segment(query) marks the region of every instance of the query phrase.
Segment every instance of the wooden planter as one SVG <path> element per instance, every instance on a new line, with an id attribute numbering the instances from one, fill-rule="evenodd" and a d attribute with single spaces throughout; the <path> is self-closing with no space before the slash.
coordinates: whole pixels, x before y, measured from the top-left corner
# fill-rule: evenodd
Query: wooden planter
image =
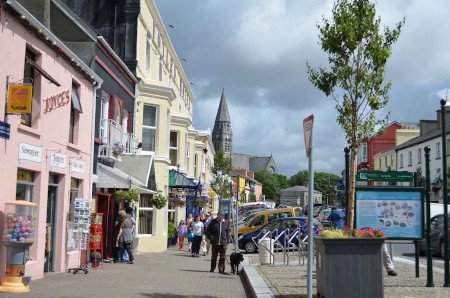
<path id="1" fill-rule="evenodd" d="M 314 242 L 316 249 L 316 269 L 317 291 L 318 297 L 324 297 L 328 298 L 337 297 L 343 297 L 348 298 L 355 297 L 375 298 L 384 297 L 384 289 L 382 255 L 382 248 L 385 238 L 343 238 L 335 239 L 315 237 Z"/>

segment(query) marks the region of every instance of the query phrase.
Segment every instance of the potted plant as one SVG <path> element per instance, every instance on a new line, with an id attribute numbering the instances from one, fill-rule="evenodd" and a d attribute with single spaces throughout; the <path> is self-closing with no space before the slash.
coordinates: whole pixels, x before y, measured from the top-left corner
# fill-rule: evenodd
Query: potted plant
<path id="1" fill-rule="evenodd" d="M 165 207 L 167 199 L 166 201 L 166 199 L 163 195 L 159 194 L 155 195 L 157 196 L 153 196 L 153 197 L 150 201 L 153 206 L 158 209 L 161 209 Z"/>
<path id="2" fill-rule="evenodd" d="M 118 142 L 114 143 L 112 147 L 113 155 L 116 157 L 120 157 L 123 153 L 125 150 L 125 146 Z"/>
<path id="3" fill-rule="evenodd" d="M 176 237 L 177 233 L 176 228 L 174 223 L 170 222 L 168 222 L 168 232 L 167 236 L 168 238 L 167 247 L 169 247 L 171 245 L 175 245 L 177 240 Z M 175 243 L 172 242 L 174 242 L 173 238 L 174 240 L 175 238 Z"/>
<path id="4" fill-rule="evenodd" d="M 115 193 L 115 199 L 118 203 L 122 202 L 126 202 L 130 203 L 134 201 L 137 202 L 139 199 L 139 190 L 136 188 L 132 189 L 126 190 L 117 190 Z"/>
<path id="5" fill-rule="evenodd" d="M 365 228 L 357 230 L 349 230 L 323 229 L 319 231 L 319 236 L 314 238 L 316 250 L 316 269 L 317 293 L 319 297 L 383 297 L 383 283 L 382 246 L 385 239 L 383 231 L 370 228 Z"/>

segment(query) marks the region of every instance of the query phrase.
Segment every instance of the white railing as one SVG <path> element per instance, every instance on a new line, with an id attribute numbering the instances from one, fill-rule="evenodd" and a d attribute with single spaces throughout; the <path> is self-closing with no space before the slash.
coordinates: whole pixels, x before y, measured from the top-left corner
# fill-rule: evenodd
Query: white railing
<path id="1" fill-rule="evenodd" d="M 121 160 L 120 156 L 124 153 L 137 153 L 138 149 L 139 139 L 132 134 L 127 132 L 122 126 L 111 119 L 102 119 L 100 123 L 101 127 L 100 131 L 101 133 L 100 138 L 103 144 L 99 146 L 99 157 L 114 160 L 119 161 Z"/>

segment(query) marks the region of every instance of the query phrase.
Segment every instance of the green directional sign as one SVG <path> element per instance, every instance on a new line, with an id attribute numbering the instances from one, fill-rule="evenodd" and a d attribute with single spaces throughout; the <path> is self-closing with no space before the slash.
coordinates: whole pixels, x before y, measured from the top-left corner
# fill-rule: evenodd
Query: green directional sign
<path id="1" fill-rule="evenodd" d="M 367 171 L 358 171 L 356 177 L 356 181 L 366 181 L 389 182 L 414 182 L 414 173 L 409 172 L 405 171 L 397 172 L 399 171 Z"/>

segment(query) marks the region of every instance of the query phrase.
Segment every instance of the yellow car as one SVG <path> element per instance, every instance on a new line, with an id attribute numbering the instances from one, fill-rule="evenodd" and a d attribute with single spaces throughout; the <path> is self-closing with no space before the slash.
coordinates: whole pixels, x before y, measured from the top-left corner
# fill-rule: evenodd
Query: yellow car
<path id="1" fill-rule="evenodd" d="M 238 237 L 245 234 L 253 231 L 257 229 L 261 226 L 271 221 L 279 218 L 296 217 L 302 217 L 302 209 L 299 207 L 293 207 L 290 208 L 271 209 L 257 213 L 243 225 L 238 227 Z M 233 236 L 233 231 L 231 229 L 230 236 Z"/>

